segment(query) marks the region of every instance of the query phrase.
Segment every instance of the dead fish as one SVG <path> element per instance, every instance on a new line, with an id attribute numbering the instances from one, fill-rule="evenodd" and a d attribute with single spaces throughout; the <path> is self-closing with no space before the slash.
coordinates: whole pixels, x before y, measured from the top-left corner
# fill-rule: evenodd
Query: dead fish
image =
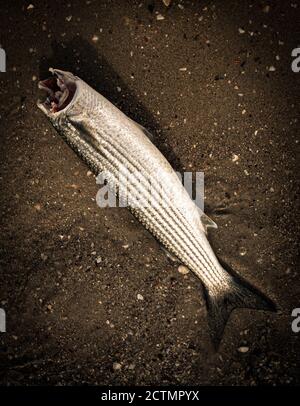
<path id="1" fill-rule="evenodd" d="M 48 98 L 43 102 L 38 102 L 38 106 L 46 115 L 63 138 L 71 147 L 87 164 L 96 175 L 105 171 L 112 175 L 111 181 L 117 182 L 117 194 L 122 188 L 120 173 L 130 172 L 132 176 L 128 179 L 131 192 L 135 192 L 143 202 L 151 201 L 150 205 L 128 206 L 132 213 L 160 242 L 168 252 L 196 274 L 203 284 L 208 313 L 208 321 L 210 334 L 215 347 L 219 346 L 226 323 L 232 310 L 236 308 L 248 308 L 275 311 L 275 306 L 273 302 L 231 270 L 225 269 L 214 253 L 207 239 L 207 229 L 217 225 L 199 209 L 191 199 L 172 167 L 152 142 L 146 129 L 129 118 L 110 102 L 78 77 L 69 72 L 51 68 L 52 78 L 39 82 L 39 87 L 47 92 Z M 149 197 L 148 177 L 151 177 L 151 193 Z"/>

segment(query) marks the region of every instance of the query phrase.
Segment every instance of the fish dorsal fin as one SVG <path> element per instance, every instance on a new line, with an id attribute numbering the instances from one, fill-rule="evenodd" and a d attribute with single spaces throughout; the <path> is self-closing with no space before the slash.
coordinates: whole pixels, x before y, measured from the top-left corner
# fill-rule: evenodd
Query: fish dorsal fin
<path id="1" fill-rule="evenodd" d="M 154 139 L 154 138 L 153 134 L 149 132 L 146 128 L 139 124 L 138 125 L 143 132 L 149 139 L 152 143 Z"/>
<path id="2" fill-rule="evenodd" d="M 144 133 L 151 142 L 153 142 L 154 138 L 152 133 L 151 133 L 143 126 L 135 121 L 131 119 L 134 124 Z"/>
<path id="3" fill-rule="evenodd" d="M 198 210 L 199 218 L 200 222 L 200 226 L 207 235 L 207 230 L 208 228 L 212 228 L 217 229 L 218 227 L 216 223 L 201 210 L 202 209 L 197 208 Z"/>
<path id="4" fill-rule="evenodd" d="M 202 215 L 200 219 L 202 224 L 206 231 L 207 229 L 208 228 L 213 228 L 217 229 L 218 227 L 216 223 L 209 217 L 204 213 L 202 213 Z"/>

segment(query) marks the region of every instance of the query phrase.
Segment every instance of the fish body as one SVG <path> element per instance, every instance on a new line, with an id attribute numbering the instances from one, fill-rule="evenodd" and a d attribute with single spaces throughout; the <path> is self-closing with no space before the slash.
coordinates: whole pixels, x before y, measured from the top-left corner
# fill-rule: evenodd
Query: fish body
<path id="1" fill-rule="evenodd" d="M 168 251 L 198 276 L 204 287 L 208 310 L 208 321 L 213 342 L 217 347 L 221 339 L 226 322 L 232 310 L 236 307 L 247 307 L 273 311 L 274 305 L 270 300 L 240 278 L 224 269 L 214 253 L 207 239 L 207 228 L 217 226 L 193 202 L 173 169 L 166 159 L 150 140 L 147 130 L 129 118 L 110 102 L 79 78 L 68 72 L 53 69 L 54 78 L 39 82 L 39 86 L 48 92 L 47 102 L 37 104 L 71 148 L 82 158 L 96 175 L 105 172 L 109 184 L 113 185 L 117 194 L 124 199 L 124 183 L 129 194 L 137 198 L 138 204 L 129 204 L 128 207 L 135 216 L 156 238 Z"/>

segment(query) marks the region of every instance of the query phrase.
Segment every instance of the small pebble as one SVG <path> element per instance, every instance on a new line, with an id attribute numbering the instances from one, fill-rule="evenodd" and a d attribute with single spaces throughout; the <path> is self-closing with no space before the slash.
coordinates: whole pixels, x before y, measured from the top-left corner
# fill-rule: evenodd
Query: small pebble
<path id="1" fill-rule="evenodd" d="M 189 269 L 185 266 L 184 265 L 180 265 L 178 268 L 178 272 L 184 275 L 188 274 L 189 273 Z"/>
<path id="2" fill-rule="evenodd" d="M 269 13 L 270 9 L 270 7 L 271 6 L 267 5 L 263 8 L 263 12 L 265 13 Z"/>
<path id="3" fill-rule="evenodd" d="M 120 363 L 116 362 L 114 362 L 113 365 L 113 369 L 114 371 L 118 371 L 121 370 L 122 366 Z"/>
<path id="4" fill-rule="evenodd" d="M 42 253 L 41 252 L 41 256 L 40 254 L 42 260 L 45 261 L 49 258 L 48 257 L 46 254 Z"/>
<path id="5" fill-rule="evenodd" d="M 239 253 L 241 256 L 245 256 L 247 252 L 245 248 L 243 247 L 241 247 Z"/>
<path id="6" fill-rule="evenodd" d="M 249 351 L 249 347 L 245 346 L 242 346 L 238 348 L 238 351 L 241 353 L 247 353 Z"/>
<path id="7" fill-rule="evenodd" d="M 142 301 L 143 299 L 144 301 L 144 298 L 141 294 L 137 294 L 137 299 Z"/>
<path id="8" fill-rule="evenodd" d="M 164 20 L 165 18 L 163 15 L 159 14 L 157 14 L 156 19 L 159 20 Z"/>

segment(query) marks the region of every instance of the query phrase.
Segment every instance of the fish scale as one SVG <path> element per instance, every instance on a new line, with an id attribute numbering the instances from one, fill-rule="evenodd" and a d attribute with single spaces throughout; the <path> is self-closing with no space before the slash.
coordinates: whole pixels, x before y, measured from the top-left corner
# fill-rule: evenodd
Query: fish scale
<path id="1" fill-rule="evenodd" d="M 174 207 L 170 206 L 166 208 L 158 206 L 159 212 L 155 212 L 151 207 L 149 208 L 137 210 L 131 210 L 147 228 L 151 228 L 152 233 L 180 259 L 186 261 L 188 266 L 197 274 L 199 273 L 203 279 L 209 279 L 217 284 L 219 280 L 215 277 L 215 273 L 207 272 L 212 269 L 213 264 L 205 254 L 202 249 L 201 244 L 194 235 L 193 240 L 191 240 L 191 234 L 186 236 L 189 227 L 189 223 L 178 223 L 181 218 L 179 209 L 174 214 Z M 144 166 L 141 162 L 135 161 L 133 164 L 134 159 L 126 148 L 123 148 L 123 161 L 120 156 L 120 145 L 117 149 L 113 143 L 109 144 L 109 136 L 105 130 L 98 131 L 98 127 L 93 125 L 93 129 L 98 145 L 93 149 L 90 147 L 92 151 L 98 151 L 98 160 L 102 158 L 106 155 L 106 158 L 101 165 L 102 169 L 110 169 L 111 172 L 118 174 L 122 165 L 127 169 L 131 166 L 140 172 Z M 185 242 L 180 246 L 174 244 L 176 240 L 177 235 L 179 235 L 179 242 L 185 238 Z M 108 167 L 108 152 L 113 159 L 110 162 L 110 167 Z M 145 202 L 149 201 L 149 195 L 142 195 Z M 191 250 L 192 249 L 197 258 L 192 261 Z M 142 193 L 146 191 L 143 184 L 140 184 Z M 136 178 L 129 178 L 133 184 Z M 189 255 L 184 252 L 189 249 Z M 87 142 L 84 149 L 89 147 Z M 179 233 L 174 234 L 175 228 Z M 157 227 L 159 222 L 162 227 Z M 203 266 L 199 268 L 201 261 Z M 155 183 L 150 186 L 156 187 Z M 101 156 L 101 145 L 103 150 Z M 156 221 L 153 225 L 150 222 Z M 115 151 L 110 151 L 111 147 Z M 201 273 L 205 273 L 205 278 Z M 204 265 L 202 261 L 207 262 Z M 147 214 L 150 213 L 151 217 Z"/>
<path id="2" fill-rule="evenodd" d="M 208 227 L 216 226 L 193 202 L 170 165 L 164 157 L 149 139 L 147 130 L 126 116 L 117 108 L 83 81 L 71 73 L 55 69 L 50 69 L 55 77 L 39 82 L 39 87 L 47 91 L 48 97 L 45 102 L 39 102 L 38 106 L 46 115 L 63 138 L 96 175 L 104 172 L 109 187 L 116 187 L 121 202 L 126 196 L 123 189 L 125 183 L 130 196 L 138 196 L 139 205 L 137 207 L 129 201 L 129 209 L 138 220 L 171 252 L 185 265 L 193 271 L 203 283 L 208 313 L 208 324 L 213 343 L 218 347 L 227 321 L 232 310 L 238 307 L 245 307 L 266 310 L 275 310 L 275 304 L 257 289 L 246 282 L 228 267 L 220 264 L 207 239 L 206 232 Z M 54 89 L 57 96 L 53 99 Z M 149 191 L 149 180 L 151 187 Z"/>
<path id="3" fill-rule="evenodd" d="M 134 169 L 138 171 L 138 173 L 147 173 L 147 167 L 141 162 L 134 159 L 131 155 L 130 151 L 120 145 L 116 142 L 104 147 L 104 153 L 109 150 L 109 146 L 115 150 L 110 154 L 116 158 L 119 156 L 119 160 L 116 164 L 117 168 L 120 169 L 120 164 L 124 165 L 127 170 L 129 165 L 132 165 Z M 175 227 L 180 228 L 180 232 L 186 237 L 186 233 L 190 230 L 190 225 L 186 222 L 179 222 L 182 218 L 182 214 L 176 207 L 167 205 L 167 209 L 163 207 L 157 206 L 161 208 L 160 215 L 165 215 L 163 220 L 168 222 L 173 221 L 173 224 L 170 225 L 169 233 L 173 231 Z M 197 247 L 194 243 L 194 252 L 202 254 L 198 258 L 201 262 L 201 256 L 206 263 L 205 269 L 211 269 L 214 265 L 201 246 L 201 241 L 197 240 L 195 235 L 189 233 L 186 243 L 189 248 L 193 248 L 191 244 L 197 241 Z M 97 137 L 98 127 L 94 125 L 94 133 L 97 140 L 101 139 L 109 142 L 109 135 L 103 130 Z M 159 183 L 151 182 L 151 187 L 157 191 L 160 185 Z M 174 250 L 172 246 L 169 247 L 179 258 L 182 254 Z M 146 195 L 143 199 L 147 202 L 149 199 L 150 195 Z M 197 273 L 199 268 L 197 265 L 193 270 Z M 143 222 L 146 227 L 148 222 Z M 216 273 L 219 271 L 216 267 Z M 122 156 L 124 160 L 120 160 Z M 165 199 L 169 198 L 165 195 Z M 145 212 L 147 215 L 147 208 Z M 155 233 L 155 226 L 153 231 Z M 145 191 L 144 187 L 143 191 Z"/>

